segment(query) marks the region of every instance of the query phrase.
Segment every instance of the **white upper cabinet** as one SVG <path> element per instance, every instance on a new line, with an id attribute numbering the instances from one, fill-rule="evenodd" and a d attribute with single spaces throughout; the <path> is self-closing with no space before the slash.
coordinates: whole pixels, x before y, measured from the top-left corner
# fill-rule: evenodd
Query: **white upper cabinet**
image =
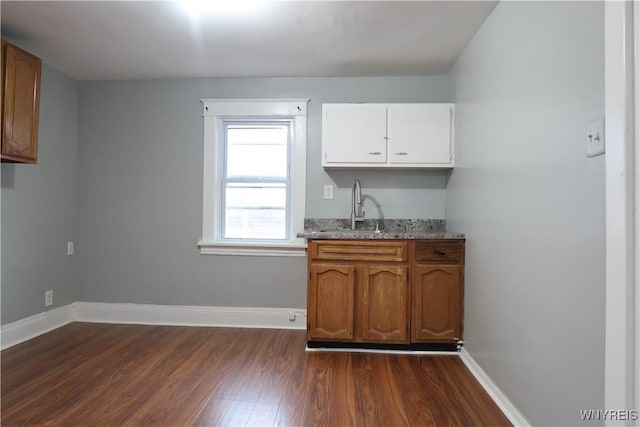
<path id="1" fill-rule="evenodd" d="M 386 117 L 387 113 L 385 105 L 373 104 L 323 104 L 322 121 L 323 164 L 359 164 L 386 163 Z"/>
<path id="2" fill-rule="evenodd" d="M 375 168 L 450 168 L 454 166 L 453 157 L 453 134 L 454 104 L 322 104 L 322 166 L 327 167 L 354 168 L 360 167 Z"/>

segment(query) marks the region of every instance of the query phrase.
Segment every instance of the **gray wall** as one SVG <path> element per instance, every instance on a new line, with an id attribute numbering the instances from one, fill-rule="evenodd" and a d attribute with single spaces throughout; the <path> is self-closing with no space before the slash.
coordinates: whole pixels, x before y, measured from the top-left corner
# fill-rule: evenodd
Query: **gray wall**
<path id="1" fill-rule="evenodd" d="M 262 79 L 175 80 L 86 82 L 79 83 L 78 186 L 78 301 L 262 307 L 306 307 L 306 265 L 303 257 L 289 258 L 200 255 L 195 243 L 201 237 L 203 124 L 200 98 L 217 98 L 311 97 L 309 105 L 306 217 L 348 217 L 350 210 L 350 190 L 354 177 L 362 179 L 363 191 L 378 200 L 385 218 L 443 218 L 445 213 L 445 172 L 405 172 L 337 171 L 326 174 L 320 166 L 320 110 L 322 102 L 449 102 L 447 76 L 401 78 Z M 322 185 L 334 182 L 338 187 L 333 201 L 322 200 Z M 378 213 L 369 199 L 364 205 L 369 217 L 376 217 Z"/>
<path id="2" fill-rule="evenodd" d="M 1 323 L 6 324 L 44 311 L 44 292 L 49 289 L 54 290 L 54 305 L 48 309 L 75 302 L 75 257 L 67 257 L 67 241 L 75 241 L 76 215 L 77 90 L 76 82 L 65 75 L 47 66 L 43 66 L 42 73 L 38 163 L 34 165 L 1 163 L 1 189 L 2 207 L 1 234 L 2 256 Z"/>
<path id="3" fill-rule="evenodd" d="M 447 218 L 449 227 L 467 232 L 467 252 L 465 310 L 465 348 L 534 425 L 582 425 L 578 409 L 603 409 L 604 399 L 604 291 L 605 284 L 604 157 L 585 158 L 585 131 L 588 121 L 604 115 L 604 5 L 599 2 L 500 2 L 458 61 L 450 77 L 457 109 L 457 167 L 452 173 L 447 190 Z"/>

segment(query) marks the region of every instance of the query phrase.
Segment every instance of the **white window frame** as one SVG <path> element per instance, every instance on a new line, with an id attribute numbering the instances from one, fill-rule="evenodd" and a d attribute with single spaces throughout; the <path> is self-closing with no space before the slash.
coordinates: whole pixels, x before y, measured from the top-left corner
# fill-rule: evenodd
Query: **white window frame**
<path id="1" fill-rule="evenodd" d="M 303 231 L 304 223 L 306 179 L 307 104 L 310 99 L 202 99 L 204 124 L 203 181 L 202 239 L 197 243 L 201 254 L 233 255 L 282 256 L 304 256 L 306 245 L 305 238 L 298 238 L 297 234 Z M 258 119 L 292 119 L 293 142 L 290 153 L 290 161 L 293 165 L 290 178 L 291 188 L 290 202 L 291 214 L 291 223 L 290 236 L 287 241 L 274 243 L 266 241 L 247 242 L 223 241 L 216 226 L 219 221 L 221 199 L 217 196 L 220 190 L 216 186 L 223 172 L 218 158 L 223 152 L 223 144 L 221 126 L 223 120 L 236 118 Z"/>

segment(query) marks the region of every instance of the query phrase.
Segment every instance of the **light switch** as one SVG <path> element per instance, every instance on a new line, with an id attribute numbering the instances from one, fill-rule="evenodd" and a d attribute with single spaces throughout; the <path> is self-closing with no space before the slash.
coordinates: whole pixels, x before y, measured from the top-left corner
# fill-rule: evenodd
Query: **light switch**
<path id="1" fill-rule="evenodd" d="M 588 123 L 586 130 L 586 153 L 587 157 L 594 157 L 604 153 L 605 149 L 604 119 L 598 119 Z"/>
<path id="2" fill-rule="evenodd" d="M 324 199 L 333 199 L 333 185 L 329 184 L 328 185 L 324 185 L 324 188 L 323 193 Z"/>

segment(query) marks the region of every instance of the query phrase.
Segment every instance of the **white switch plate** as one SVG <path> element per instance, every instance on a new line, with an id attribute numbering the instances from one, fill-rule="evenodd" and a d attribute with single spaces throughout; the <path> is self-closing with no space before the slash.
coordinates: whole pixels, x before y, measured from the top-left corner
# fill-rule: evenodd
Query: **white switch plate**
<path id="1" fill-rule="evenodd" d="M 45 307 L 50 306 L 53 304 L 53 290 L 49 290 L 45 291 Z"/>
<path id="2" fill-rule="evenodd" d="M 586 153 L 587 157 L 594 157 L 605 153 L 605 148 L 604 119 L 598 119 L 588 123 L 586 130 Z"/>
<path id="3" fill-rule="evenodd" d="M 328 185 L 324 185 L 324 188 L 323 193 L 324 199 L 333 199 L 333 185 L 329 184 Z"/>
<path id="4" fill-rule="evenodd" d="M 67 245 L 67 256 L 68 254 L 70 256 L 74 254 L 74 242 L 68 242 Z"/>

